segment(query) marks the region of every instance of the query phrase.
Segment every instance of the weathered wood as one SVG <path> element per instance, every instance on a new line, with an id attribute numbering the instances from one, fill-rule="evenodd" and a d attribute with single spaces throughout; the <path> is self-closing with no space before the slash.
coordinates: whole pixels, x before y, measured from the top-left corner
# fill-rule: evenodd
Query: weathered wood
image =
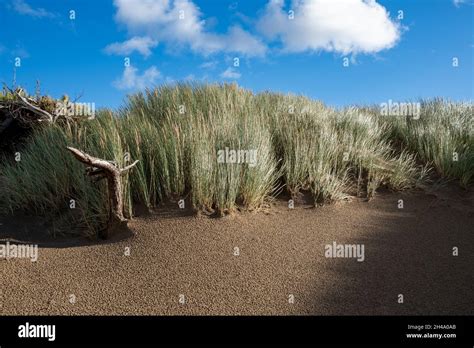
<path id="1" fill-rule="evenodd" d="M 107 229 L 103 230 L 100 237 L 107 239 L 114 233 L 115 233 L 126 228 L 127 224 L 127 220 L 123 214 L 123 206 L 122 187 L 121 176 L 136 165 L 139 161 L 137 160 L 133 163 L 121 169 L 113 162 L 94 157 L 72 147 L 68 147 L 66 148 L 81 162 L 90 166 L 91 167 L 85 169 L 88 176 L 96 176 L 97 181 L 103 178 L 107 179 L 109 202 L 109 221 Z"/>
<path id="2" fill-rule="evenodd" d="M 15 92 L 16 96 L 21 100 L 23 106 L 27 109 L 34 113 L 39 114 L 37 115 L 44 116 L 39 120 L 42 121 L 47 121 L 52 123 L 54 119 L 54 118 L 51 114 L 44 110 L 31 104 L 26 98 L 22 96 L 20 92 Z"/>

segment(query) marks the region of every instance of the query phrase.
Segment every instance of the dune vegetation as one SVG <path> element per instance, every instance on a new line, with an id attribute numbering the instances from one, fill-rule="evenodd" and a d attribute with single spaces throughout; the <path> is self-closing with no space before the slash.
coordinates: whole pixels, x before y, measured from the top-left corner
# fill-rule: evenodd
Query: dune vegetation
<path id="1" fill-rule="evenodd" d="M 418 187 L 432 179 L 455 180 L 464 188 L 473 184 L 474 168 L 473 104 L 440 100 L 422 101 L 419 119 L 408 116 L 382 116 L 376 107 L 335 109 L 302 96 L 267 93 L 254 94 L 235 85 L 203 85 L 179 84 L 160 87 L 130 96 L 125 105 L 117 111 L 99 110 L 94 119 L 37 126 L 19 150 L 21 160 L 15 160 L 12 150 L 0 155 L 0 213 L 8 214 L 20 209 L 47 217 L 54 223 L 53 231 L 93 236 L 107 221 L 108 209 L 107 190 L 104 182 L 93 183 L 84 173 L 84 168 L 65 148 L 71 145 L 94 156 L 115 161 L 120 167 L 139 159 L 138 165 L 123 178 L 123 196 L 125 200 L 125 215 L 131 218 L 135 204 L 152 208 L 163 202 L 183 199 L 197 211 L 222 215 L 241 209 L 256 210 L 266 206 L 281 191 L 295 197 L 302 191 L 311 193 L 315 205 L 334 202 L 353 196 L 373 197 L 377 189 L 404 190 Z M 256 163 L 249 163 L 249 156 L 235 156 L 240 149 L 247 155 L 252 151 Z M 233 153 L 223 164 L 219 157 L 225 149 Z"/>

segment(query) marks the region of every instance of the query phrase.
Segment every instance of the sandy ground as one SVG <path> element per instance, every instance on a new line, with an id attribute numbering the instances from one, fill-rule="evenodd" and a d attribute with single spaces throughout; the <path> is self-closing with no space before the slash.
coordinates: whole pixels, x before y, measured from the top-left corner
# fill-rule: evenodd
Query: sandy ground
<path id="1" fill-rule="evenodd" d="M 129 226 L 136 234 L 135 238 L 107 243 L 57 244 L 39 248 L 38 262 L 22 259 L 0 260 L 0 314 L 86 314 L 229 315 L 312 314 L 323 315 L 474 314 L 474 200 L 471 192 L 441 190 L 436 193 L 380 194 L 370 202 L 359 201 L 310 209 L 301 205 L 291 210 L 280 200 L 269 213 L 245 213 L 219 219 L 192 216 L 173 208 L 162 208 L 152 215 L 136 218 Z M 325 258 L 324 246 L 334 243 L 364 244 L 366 260 L 359 262 L 352 258 Z M 11 233 L 12 223 L 0 218 L 0 238 Z M 404 199 L 404 209 L 397 209 L 398 199 Z M 452 256 L 453 246 L 459 247 L 459 256 Z M 405 297 L 403 305 L 396 302 L 400 293 Z M 240 255 L 234 256 L 234 247 L 239 247 Z M 184 295 L 185 304 L 179 302 L 180 294 Z M 23 221 L 14 221 L 17 230 Z M 130 247 L 130 256 L 125 255 L 126 247 Z M 294 295 L 294 303 L 290 303 L 289 295 Z"/>

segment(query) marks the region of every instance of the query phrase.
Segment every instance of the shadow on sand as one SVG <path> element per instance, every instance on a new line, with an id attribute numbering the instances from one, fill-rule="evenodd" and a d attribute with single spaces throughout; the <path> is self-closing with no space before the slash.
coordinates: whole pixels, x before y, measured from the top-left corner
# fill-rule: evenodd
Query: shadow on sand
<path id="1" fill-rule="evenodd" d="M 474 315 L 474 292 L 472 287 L 474 283 L 474 206 L 471 199 L 455 196 L 441 196 L 432 194 L 418 195 L 403 195 L 393 194 L 385 196 L 367 204 L 369 216 L 378 217 L 357 226 L 356 238 L 336 241 L 345 244 L 362 244 L 365 248 L 365 261 L 359 262 L 354 259 L 337 258 L 328 260 L 325 265 L 327 273 L 332 275 L 333 282 L 330 287 L 326 287 L 324 293 L 314 293 L 314 307 L 309 311 L 314 314 L 338 315 Z M 404 201 L 404 209 L 398 209 L 396 205 L 401 197 Z M 459 256 L 453 256 L 454 247 L 458 248 Z M 403 295 L 403 303 L 398 303 L 399 295 Z M 321 303 L 324 303 L 325 312 L 321 314 Z"/>
<path id="2" fill-rule="evenodd" d="M 124 231 L 115 234 L 108 239 L 104 240 L 98 237 L 92 238 L 87 238 L 79 235 L 60 235 L 54 236 L 51 232 L 51 224 L 41 217 L 28 215 L 21 212 L 15 212 L 14 214 L 6 216 L 0 216 L 0 243 L 5 243 L 8 241 L 12 243 L 37 244 L 41 247 L 48 248 L 62 248 L 110 244 L 120 242 L 134 237 L 133 231 L 128 228 Z M 167 203 L 151 211 L 137 205 L 134 218 L 138 218 L 145 219 L 149 216 L 157 217 L 161 219 L 168 219 L 196 215 L 192 209 L 181 209 L 175 204 Z"/>

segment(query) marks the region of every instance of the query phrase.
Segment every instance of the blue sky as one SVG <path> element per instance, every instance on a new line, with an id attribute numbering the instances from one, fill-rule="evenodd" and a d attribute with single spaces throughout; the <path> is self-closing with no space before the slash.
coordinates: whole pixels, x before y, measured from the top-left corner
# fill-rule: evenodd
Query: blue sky
<path id="1" fill-rule="evenodd" d="M 36 79 L 41 81 L 42 92 L 57 97 L 66 94 L 73 98 L 82 94 L 81 102 L 95 102 L 97 106 L 120 107 L 127 95 L 149 86 L 185 80 L 212 82 L 233 81 L 256 92 L 264 90 L 302 94 L 319 99 L 330 105 L 368 104 L 440 96 L 456 100 L 473 100 L 474 6 L 472 0 L 246 0 L 99 0 L 5 0 L 0 3 L 0 81 L 11 85 L 16 61 L 22 65 L 16 68 L 16 82 L 33 93 Z M 129 65 L 125 67 L 125 58 L 130 58 Z M 237 57 L 240 66 L 234 66 Z"/>

